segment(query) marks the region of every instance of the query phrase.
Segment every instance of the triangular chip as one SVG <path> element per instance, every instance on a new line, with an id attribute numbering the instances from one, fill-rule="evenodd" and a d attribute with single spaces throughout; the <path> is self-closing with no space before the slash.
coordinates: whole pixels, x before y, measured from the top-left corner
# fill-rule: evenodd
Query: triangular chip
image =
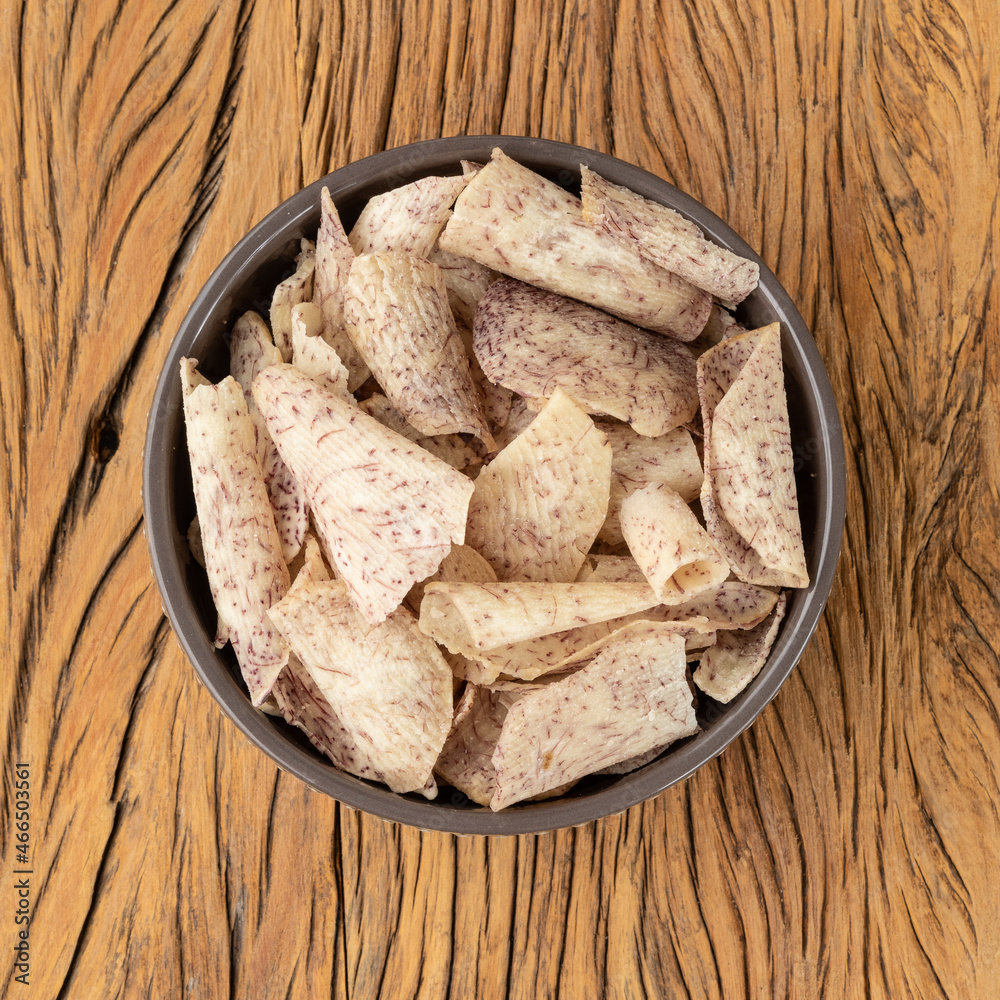
<path id="1" fill-rule="evenodd" d="M 420 627 L 427 634 L 453 651 L 473 656 L 480 651 L 638 612 L 657 605 L 658 599 L 646 584 L 539 583 L 531 582 L 489 584 L 433 582 L 426 586 L 420 614 Z"/>
<path id="2" fill-rule="evenodd" d="M 472 378 L 468 358 L 450 306 L 440 269 L 428 260 L 401 252 L 385 251 L 356 257 L 345 287 L 345 317 L 351 339 L 396 408 L 424 435 L 466 432 L 480 436 L 490 449 L 493 445 L 480 394 Z"/>
<path id="3" fill-rule="evenodd" d="M 678 275 L 695 286 L 726 302 L 739 303 L 757 287 L 759 279 L 759 265 L 709 241 L 697 227 L 674 210 L 646 198 L 626 188 L 615 185 L 583 166 L 581 170 L 583 211 L 585 219 L 601 232 L 635 250 L 645 259 Z"/>
<path id="4" fill-rule="evenodd" d="M 348 336 L 344 322 L 344 286 L 355 256 L 327 187 L 321 191 L 321 222 L 317 237 L 313 300 L 322 310 L 324 321 L 323 337 L 334 350 L 350 374 L 349 388 L 353 393 L 370 375 L 367 367 Z"/>
<path id="5" fill-rule="evenodd" d="M 628 496 L 650 483 L 663 483 L 680 495 L 684 501 L 689 503 L 698 497 L 703 479 L 702 467 L 690 433 L 685 427 L 679 427 L 663 435 L 652 437 L 640 436 L 631 427 L 598 421 L 598 425 L 605 433 L 612 447 L 612 473 L 608 515 L 599 533 L 599 538 L 612 546 L 624 541 L 620 525 L 621 502 Z"/>
<path id="6" fill-rule="evenodd" d="M 470 179 L 438 241 L 441 249 L 471 258 L 506 275 L 598 307 L 639 326 L 688 341 L 697 336 L 707 320 L 711 305 L 710 296 L 672 273 L 644 260 L 637 251 L 592 228 L 584 221 L 581 200 L 554 183 L 518 163 L 496 148 L 489 163 Z"/>
<path id="7" fill-rule="evenodd" d="M 501 581 L 524 580 L 566 582 L 574 580 L 606 516 L 609 495 L 612 453 L 605 436 L 568 396 L 558 389 L 549 403 L 528 428 L 497 455 L 477 477 L 470 507 L 467 532 L 468 542 L 490 562 Z"/>
<path id="8" fill-rule="evenodd" d="M 271 609 L 270 616 L 308 672 L 313 682 L 330 705 L 353 743 L 358 763 L 355 773 L 372 774 L 398 792 L 421 790 L 426 785 L 449 729 L 452 716 L 452 680 L 450 670 L 434 643 L 419 631 L 412 613 L 401 607 L 380 624 L 371 628 L 356 611 L 341 581 L 306 583 L 289 591 L 284 600 Z"/>
<path id="9" fill-rule="evenodd" d="M 691 689 L 687 680 L 683 639 L 664 626 L 662 634 L 627 635 L 603 649 L 591 663 L 564 679 L 524 694 L 507 712 L 493 757 L 497 788 L 490 807 L 496 810 L 594 771 L 631 758 L 672 741 L 694 734 L 698 728 Z"/>
<path id="10" fill-rule="evenodd" d="M 764 587 L 735 580 L 730 580 L 683 603 L 664 607 L 664 620 L 675 621 L 699 621 L 713 629 L 749 629 L 760 623 L 773 609 L 778 598 L 777 593 Z"/>
<path id="11" fill-rule="evenodd" d="M 254 396 L 281 455 L 303 486 L 326 554 L 347 585 L 358 608 L 368 622 L 379 622 L 398 605 L 413 583 L 432 574 L 450 549 L 451 542 L 463 543 L 468 506 L 473 487 L 468 478 L 384 426 L 343 399 L 325 391 L 291 366 L 281 365 L 264 370 L 254 382 Z"/>
<path id="12" fill-rule="evenodd" d="M 290 362 L 293 356 L 291 321 L 291 311 L 294 306 L 311 299 L 314 291 L 314 276 L 316 260 L 315 246 L 307 240 L 301 240 L 301 252 L 296 258 L 296 271 L 276 287 L 272 297 L 269 315 L 274 343 L 281 355 L 281 361 Z"/>
<path id="13" fill-rule="evenodd" d="M 314 302 L 304 302 L 294 306 L 291 311 L 292 348 L 294 366 L 314 380 L 322 387 L 353 402 L 349 389 L 350 375 L 337 353 L 322 336 L 324 321 L 321 310 Z"/>
<path id="14" fill-rule="evenodd" d="M 579 302 L 506 278 L 493 283 L 482 298 L 474 320 L 473 347 L 479 364 L 490 379 L 526 397 L 548 397 L 561 387 L 587 412 L 609 415 L 629 423 L 638 434 L 659 436 L 691 420 L 698 410 L 695 357 L 685 345 L 647 331 Z"/>
<path id="15" fill-rule="evenodd" d="M 425 580 L 415 584 L 406 599 L 407 605 L 418 615 L 426 585 L 433 582 L 444 582 L 497 583 L 496 575 L 488 562 L 474 549 L 467 545 L 453 545 L 450 552 L 442 561 L 435 573 Z"/>
<path id="16" fill-rule="evenodd" d="M 254 429 L 241 388 L 231 376 L 212 386 L 197 372 L 195 360 L 183 358 L 180 367 L 186 433 L 196 505 L 209 584 L 218 615 L 216 647 L 231 642 L 254 706 L 265 701 L 278 674 L 288 658 L 288 647 L 267 618 L 267 610 L 284 595 L 289 586 L 289 576 L 256 452 Z"/>
<path id="17" fill-rule="evenodd" d="M 625 498 L 621 508 L 621 525 L 623 534 L 631 552 L 653 590 L 665 604 L 681 603 L 724 582 L 730 574 L 730 568 L 705 530 L 680 496 L 662 483 L 652 483 Z"/>
<path id="18" fill-rule="evenodd" d="M 728 703 L 746 688 L 763 667 L 775 638 L 786 608 L 786 595 L 782 593 L 769 617 L 751 630 L 722 632 L 717 633 L 717 643 L 706 652 L 693 676 L 695 684 L 706 694 L 722 703 Z"/>
<path id="19" fill-rule="evenodd" d="M 465 186 L 466 180 L 462 175 L 450 176 L 428 176 L 371 198 L 361 213 L 349 236 L 350 243 L 357 256 L 388 250 L 404 252 L 426 258 L 434 249 L 441 231 L 451 214 L 450 207 Z"/>
<path id="20" fill-rule="evenodd" d="M 720 514 L 754 550 L 765 567 L 782 576 L 780 584 L 804 588 L 809 581 L 804 552 L 794 474 L 794 462 L 783 379 L 779 324 L 760 330 L 755 349 L 711 414 L 711 428 L 706 447 L 710 457 L 706 461 L 714 502 Z"/>

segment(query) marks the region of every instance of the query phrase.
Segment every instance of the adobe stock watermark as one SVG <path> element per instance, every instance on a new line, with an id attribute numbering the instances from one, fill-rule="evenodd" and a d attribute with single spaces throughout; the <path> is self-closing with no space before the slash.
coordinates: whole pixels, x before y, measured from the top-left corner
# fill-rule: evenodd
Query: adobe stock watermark
<path id="1" fill-rule="evenodd" d="M 20 762 L 14 767 L 13 796 L 13 827 L 14 867 L 12 871 L 15 895 L 13 948 L 15 952 L 14 981 L 25 986 L 30 985 L 30 932 L 31 910 L 31 878 L 33 871 L 31 860 L 31 790 L 30 767 L 28 763 Z"/>

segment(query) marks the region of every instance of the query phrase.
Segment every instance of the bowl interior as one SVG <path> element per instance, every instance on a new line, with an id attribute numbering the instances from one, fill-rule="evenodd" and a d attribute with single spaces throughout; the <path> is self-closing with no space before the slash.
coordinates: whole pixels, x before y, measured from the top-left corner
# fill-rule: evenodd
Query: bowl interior
<path id="1" fill-rule="evenodd" d="M 433 140 L 381 153 L 334 172 L 292 197 L 256 226 L 223 261 L 195 300 L 173 343 L 153 399 L 145 448 L 143 487 L 146 527 L 153 568 L 167 613 L 184 650 L 225 712 L 260 749 L 308 784 L 356 808 L 417 827 L 461 833 L 504 834 L 535 832 L 578 824 L 623 810 L 680 780 L 718 753 L 751 723 L 772 698 L 797 661 L 817 623 L 831 587 L 843 527 L 845 488 L 842 437 L 833 393 L 820 356 L 802 318 L 775 277 L 751 249 L 710 211 L 657 177 L 603 154 L 547 140 L 488 136 Z M 181 356 L 198 358 L 200 371 L 215 382 L 228 374 L 228 344 L 231 325 L 248 308 L 267 315 L 274 286 L 293 271 L 300 238 L 316 239 L 321 186 L 328 186 L 347 230 L 371 196 L 431 174 L 460 172 L 462 159 L 486 162 L 494 145 L 501 145 L 510 156 L 573 191 L 579 190 L 579 166 L 582 162 L 609 179 L 672 207 L 695 221 L 714 241 L 761 264 L 760 287 L 740 305 L 736 316 L 748 329 L 780 320 L 785 375 L 801 517 L 811 586 L 790 592 L 786 616 L 767 663 L 748 689 L 725 707 L 699 695 L 700 733 L 668 749 L 660 758 L 630 775 L 586 778 L 565 796 L 549 801 L 516 805 L 495 815 L 446 785 L 431 803 L 416 794 L 401 796 L 333 768 L 297 729 L 252 709 L 231 647 L 214 649 L 215 612 L 204 571 L 191 558 L 185 536 L 195 511 L 184 433 L 178 367 Z"/>

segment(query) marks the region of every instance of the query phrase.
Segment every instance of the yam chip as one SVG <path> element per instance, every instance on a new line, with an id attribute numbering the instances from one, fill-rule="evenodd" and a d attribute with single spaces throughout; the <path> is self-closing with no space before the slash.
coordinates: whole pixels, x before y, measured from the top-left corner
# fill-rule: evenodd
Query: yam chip
<path id="1" fill-rule="evenodd" d="M 322 387 L 353 402 L 349 389 L 350 375 L 337 353 L 323 338 L 324 321 L 321 310 L 313 302 L 304 302 L 293 307 L 291 314 L 293 365 Z"/>
<path id="2" fill-rule="evenodd" d="M 314 244 L 304 239 L 301 242 L 301 252 L 296 258 L 296 271 L 278 285 L 273 293 L 269 316 L 274 344 L 280 353 L 281 361 L 292 362 L 293 353 L 291 320 L 291 310 L 297 304 L 311 300 L 314 290 L 314 275 L 316 263 L 316 250 Z"/>
<path id="3" fill-rule="evenodd" d="M 387 250 L 404 252 L 426 258 L 434 249 L 441 231 L 451 214 L 450 207 L 466 184 L 465 176 L 451 176 L 429 176 L 373 197 L 362 211 L 349 236 L 350 245 L 357 256 Z"/>
<path id="4" fill-rule="evenodd" d="M 645 437 L 626 426 L 598 421 L 598 425 L 605 433 L 612 447 L 612 473 L 608 515 L 598 535 L 601 540 L 614 546 L 624 541 L 620 524 L 621 502 L 628 496 L 650 483 L 662 483 L 680 495 L 685 502 L 689 503 L 698 497 L 703 479 L 701 463 L 691 434 L 686 428 L 680 427 L 658 437 Z"/>
<path id="5" fill-rule="evenodd" d="M 699 689 L 719 702 L 728 703 L 746 688 L 763 667 L 775 638 L 786 608 L 786 595 L 782 593 L 770 615 L 754 628 L 746 631 L 718 632 L 716 644 L 706 652 L 693 676 L 693 680 Z"/>
<path id="6" fill-rule="evenodd" d="M 698 732 L 693 695 L 686 676 L 687 669 L 683 639 L 665 626 L 660 634 L 622 635 L 619 641 L 606 646 L 591 663 L 566 678 L 525 693 L 508 709 L 492 760 L 496 771 L 496 791 L 490 805 L 496 810 L 592 772 L 632 758 Z"/>
<path id="7" fill-rule="evenodd" d="M 469 510 L 467 541 L 489 561 L 501 581 L 573 582 L 606 516 L 609 497 L 612 453 L 605 436 L 567 394 L 558 391 L 530 426 L 491 461 L 478 476 Z"/>
<path id="8" fill-rule="evenodd" d="M 471 375 L 468 358 L 448 301 L 440 269 L 426 259 L 399 252 L 386 251 L 355 258 L 345 289 L 345 313 L 350 337 L 393 404 L 417 430 L 426 436 L 462 432 L 479 435 L 489 448 L 494 447 L 479 394 Z"/>
<path id="9" fill-rule="evenodd" d="M 635 250 L 645 259 L 678 275 L 695 286 L 728 303 L 737 304 L 758 286 L 760 265 L 739 256 L 707 239 L 698 227 L 675 211 L 625 188 L 613 184 L 584 166 L 581 170 L 583 217 L 599 231 Z"/>
<path id="10" fill-rule="evenodd" d="M 677 604 L 724 582 L 730 574 L 730 567 L 680 495 L 661 483 L 654 483 L 646 486 L 626 498 L 621 505 L 621 528 L 629 548 L 654 591 L 664 604 Z"/>
<path id="11" fill-rule="evenodd" d="M 374 393 L 359 404 L 361 410 L 375 418 L 385 426 L 417 444 L 456 469 L 461 470 L 469 468 L 480 460 L 480 452 L 457 434 L 425 436 L 410 424 L 385 396 L 380 393 Z"/>
<path id="12" fill-rule="evenodd" d="M 323 337 L 334 350 L 349 373 L 349 390 L 353 393 L 369 376 L 369 370 L 347 334 L 344 318 L 344 288 L 355 256 L 328 189 L 324 187 L 321 193 L 321 220 L 316 243 L 316 257 L 313 300 L 321 309 L 324 321 Z"/>
<path id="13" fill-rule="evenodd" d="M 691 420 L 698 410 L 695 358 L 688 348 L 677 341 L 652 334 L 589 306 L 508 278 L 491 284 L 477 311 L 473 335 L 474 354 L 488 378 L 528 398 L 550 397 L 558 387 L 564 389 L 586 412 L 609 415 L 630 424 L 639 435 L 660 436 Z"/>
<path id="14" fill-rule="evenodd" d="M 655 606 L 659 602 L 647 584 L 536 583 L 526 582 L 490 584 L 433 582 L 426 586 L 420 612 L 420 627 L 427 634 L 452 651 L 473 657 L 480 651 L 630 614 Z"/>
<path id="15" fill-rule="evenodd" d="M 230 376 L 213 386 L 197 372 L 194 360 L 183 358 L 180 367 L 186 433 L 196 505 L 209 584 L 219 619 L 214 643 L 218 648 L 231 641 L 253 704 L 258 707 L 267 697 L 276 677 L 288 659 L 288 647 L 272 626 L 266 611 L 286 593 L 290 581 L 256 451 L 254 429 L 240 385 Z"/>
<path id="16" fill-rule="evenodd" d="M 451 542 L 462 544 L 472 483 L 462 474 L 394 432 L 343 399 L 325 391 L 290 365 L 266 368 L 256 379 L 252 391 L 282 457 L 303 487 L 326 554 L 345 582 L 361 614 L 369 623 L 381 622 L 400 602 L 413 584 L 432 574 L 449 551 Z"/>
<path id="17" fill-rule="evenodd" d="M 421 633 L 411 612 L 401 607 L 374 628 L 359 615 L 341 581 L 311 582 L 292 588 L 269 614 L 342 725 L 353 746 L 354 763 L 344 769 L 382 780 L 395 792 L 423 790 L 447 735 L 452 719 L 452 674 L 435 644 Z"/>
<path id="18" fill-rule="evenodd" d="M 771 573 L 767 580 L 750 580 L 804 588 L 809 582 L 799 517 L 792 448 L 781 361 L 780 326 L 775 324 L 758 332 L 754 350 L 712 412 L 710 430 L 706 439 L 706 471 L 716 512 L 733 527 Z M 733 343 L 738 337 L 719 346 Z"/>
<path id="19" fill-rule="evenodd" d="M 638 252 L 590 226 L 584 219 L 580 199 L 495 149 L 490 162 L 470 179 L 440 237 L 440 248 L 473 259 L 503 274 L 597 307 L 639 326 L 689 341 L 703 329 L 711 307 L 711 297 L 672 273 L 646 261 Z"/>

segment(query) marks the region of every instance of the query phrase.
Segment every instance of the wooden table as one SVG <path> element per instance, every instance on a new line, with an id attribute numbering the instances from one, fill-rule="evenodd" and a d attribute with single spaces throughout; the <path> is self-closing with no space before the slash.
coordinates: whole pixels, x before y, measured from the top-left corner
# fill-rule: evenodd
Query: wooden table
<path id="1" fill-rule="evenodd" d="M 19 1 L 1 8 L 0 359 L 4 453 L 0 464 L 3 594 L 0 736 L 6 749 L 0 822 L 4 851 L 0 979 L 10 997 L 823 997 L 996 997 L 1000 988 L 1000 785 L 1000 613 L 1000 282 L 995 281 L 1000 165 L 1000 31 L 995 4 L 973 0 L 839 4 L 711 0 L 684 3 L 398 2 L 87 0 L 71 4 Z M 197 681 L 162 615 L 142 531 L 139 484 L 147 405 L 170 340 L 201 284 L 232 244 L 283 198 L 333 168 L 386 147 L 461 132 L 540 135 L 596 147 L 662 175 L 712 208 L 757 248 L 797 302 L 826 360 L 842 413 L 848 459 L 848 519 L 839 571 L 826 614 L 802 662 L 752 730 L 685 783 L 618 817 L 568 832 L 490 841 L 420 833 L 356 813 L 307 789 L 246 744 Z M 31 798 L 28 864 L 15 860 L 15 769 L 28 764 Z M 20 879 L 29 883 L 30 988 L 13 981 Z"/>

